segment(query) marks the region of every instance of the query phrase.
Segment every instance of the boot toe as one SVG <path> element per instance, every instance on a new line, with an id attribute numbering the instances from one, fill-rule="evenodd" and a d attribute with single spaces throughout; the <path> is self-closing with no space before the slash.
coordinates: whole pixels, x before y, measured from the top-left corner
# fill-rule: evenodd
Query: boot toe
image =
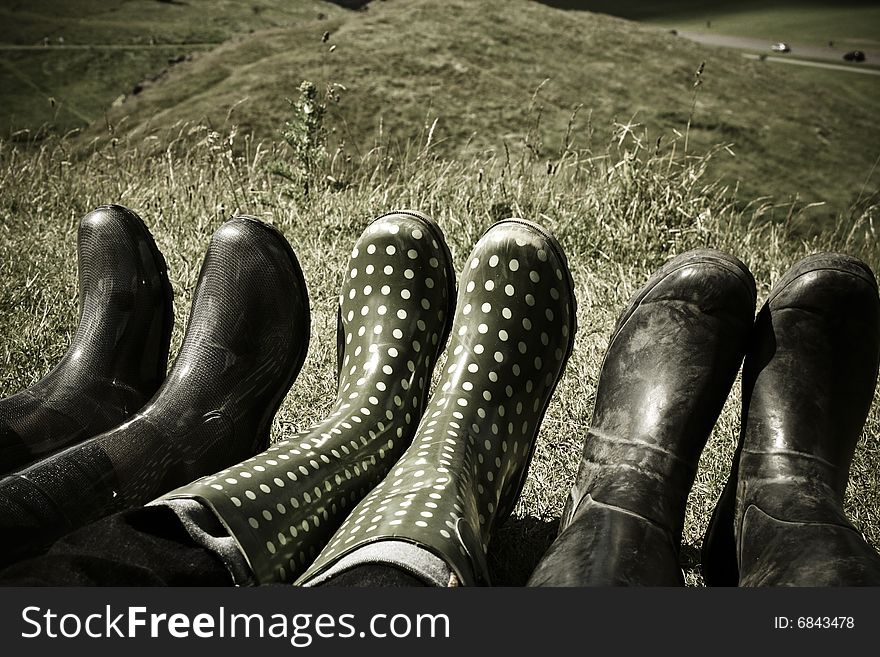
<path id="1" fill-rule="evenodd" d="M 653 441 L 673 440 L 678 422 L 686 422 L 704 442 L 729 391 L 744 354 L 754 315 L 756 291 L 752 276 L 740 261 L 719 252 L 703 250 L 685 253 L 669 261 L 636 293 L 620 317 L 607 349 L 598 386 L 593 422 L 608 435 L 648 436 Z M 703 445 L 691 447 L 698 454 Z"/>
<path id="2" fill-rule="evenodd" d="M 166 263 L 144 222 L 136 213 L 120 205 L 109 205 L 96 208 L 81 220 L 78 235 L 78 257 L 81 309 L 80 324 L 70 353 L 80 360 L 83 354 L 91 354 L 96 371 L 105 370 L 108 379 L 123 381 L 146 394 L 141 403 L 153 394 L 164 378 L 173 323 L 173 293 L 168 279 Z M 90 378 L 98 378 L 95 371 Z"/>
<path id="3" fill-rule="evenodd" d="M 763 574 L 781 581 L 793 573 L 787 562 L 797 552 L 789 547 L 772 555 L 770 536 L 745 522 L 746 509 L 753 508 L 757 518 L 771 515 L 788 523 L 784 533 L 799 532 L 797 523 L 823 523 L 840 527 L 848 525 L 843 509 L 843 496 L 847 485 L 850 463 L 872 402 L 880 358 L 880 305 L 876 281 L 869 267 L 857 258 L 837 253 L 817 253 L 800 260 L 778 279 L 757 318 L 743 370 L 743 424 L 731 476 L 712 516 L 703 547 L 704 572 L 710 584 L 732 585 L 747 582 L 758 576 L 751 559 L 744 557 L 744 549 L 763 550 L 772 568 Z"/>
<path id="4" fill-rule="evenodd" d="M 834 253 L 818 253 L 803 259 L 790 268 L 773 287 L 766 304 L 774 311 L 785 307 L 808 309 L 816 313 L 831 316 L 841 313 L 847 314 L 869 312 L 877 305 L 877 282 L 871 269 L 863 261 L 851 256 Z"/>
<path id="5" fill-rule="evenodd" d="M 151 411 L 153 415 L 187 422 L 206 413 L 222 410 L 245 433 L 251 431 L 255 441 L 240 456 L 265 446 L 272 418 L 304 362 L 310 334 L 310 310 L 305 280 L 298 261 L 289 243 L 277 229 L 251 217 L 236 217 L 223 224 L 214 234 L 206 254 L 195 293 L 188 327 L 177 359 Z"/>
<path id="6" fill-rule="evenodd" d="M 702 250 L 683 253 L 665 264 L 635 295 L 622 314 L 610 342 L 599 378 L 590 430 L 576 480 L 562 523 L 570 522 L 587 493 L 598 502 L 631 512 L 666 530 L 676 547 L 682 531 L 685 503 L 696 474 L 697 463 L 729 393 L 744 356 L 754 317 L 756 291 L 753 277 L 740 261 L 719 251 Z"/>
<path id="7" fill-rule="evenodd" d="M 355 374 L 353 360 L 379 362 L 371 355 L 377 351 L 409 351 L 429 353 L 443 347 L 449 332 L 454 291 L 454 275 L 449 251 L 436 224 L 425 216 L 413 211 L 399 211 L 380 216 L 368 226 L 353 248 L 346 278 L 340 293 L 339 367 L 341 377 Z"/>
<path id="8" fill-rule="evenodd" d="M 700 314 L 737 317 L 751 323 L 755 308 L 757 295 L 754 279 L 747 267 L 738 259 L 719 251 L 703 249 L 686 252 L 673 258 L 657 271 L 635 295 L 620 316 L 611 339 L 612 344 L 632 316 L 642 306 L 658 302 L 689 306 Z"/>
<path id="9" fill-rule="evenodd" d="M 80 314 L 78 326 L 66 354 L 51 372 L 23 392 L 0 401 L 0 452 L 4 457 L 1 468 L 9 471 L 112 428 L 138 410 L 156 391 L 164 378 L 173 319 L 172 294 L 164 259 L 143 221 L 133 212 L 121 206 L 101 206 L 83 217 L 79 224 L 77 247 L 78 257 Z"/>
<path id="10" fill-rule="evenodd" d="M 483 511 L 472 529 L 486 540 L 493 524 L 502 521 L 512 510 L 520 494 L 543 417 L 573 347 L 576 328 L 576 302 L 573 282 L 564 253 L 556 239 L 536 224 L 519 219 L 509 219 L 492 225 L 475 247 L 463 273 L 461 297 L 462 313 L 454 329 L 455 334 L 450 360 L 448 388 L 440 387 L 471 415 L 470 431 L 478 447 L 476 461 L 484 466 L 486 480 L 477 490 Z"/>
<path id="11" fill-rule="evenodd" d="M 770 499 L 784 499 L 784 495 L 771 493 L 778 489 L 763 482 L 779 479 L 785 482 L 797 477 L 827 485 L 842 499 L 853 454 L 871 406 L 880 365 L 880 303 L 876 282 L 869 268 L 856 258 L 838 254 L 815 254 L 795 264 L 774 287 L 755 324 L 755 337 L 743 371 L 744 398 L 748 399 L 742 439 L 743 460 L 739 467 L 740 480 L 753 478 L 763 483 L 754 489 L 762 491 L 760 506 L 774 512 L 787 504 L 789 517 L 794 513 L 790 502 L 775 504 Z M 803 516 L 814 517 L 813 508 L 841 502 L 834 495 L 822 496 L 819 504 L 808 503 L 805 482 L 796 497 Z"/>
<path id="12" fill-rule="evenodd" d="M 88 288 L 97 285 L 98 281 L 103 281 L 102 288 L 109 289 L 122 287 L 134 294 L 142 287 L 164 292 L 168 288 L 165 262 L 143 221 L 137 214 L 127 208 L 117 205 L 99 206 L 81 219 L 78 232 L 78 248 L 82 287 Z"/>

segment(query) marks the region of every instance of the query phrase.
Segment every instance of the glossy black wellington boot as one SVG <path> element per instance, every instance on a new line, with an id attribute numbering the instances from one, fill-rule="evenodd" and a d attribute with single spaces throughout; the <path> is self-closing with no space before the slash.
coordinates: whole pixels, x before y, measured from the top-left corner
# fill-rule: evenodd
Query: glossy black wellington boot
<path id="1" fill-rule="evenodd" d="M 152 400 L 125 424 L 56 454 L 0 480 L 0 562 L 4 563 L 37 550 L 70 530 L 118 510 L 145 503 L 178 486 L 244 458 L 266 447 L 272 418 L 303 363 L 308 344 L 310 317 L 304 278 L 291 247 L 277 230 L 254 219 L 237 217 L 225 223 L 212 237 L 194 295 L 190 317 L 180 352 L 166 380 Z"/>
<path id="2" fill-rule="evenodd" d="M 193 498 L 210 508 L 234 539 L 256 583 L 292 582 L 311 562 L 351 510 L 385 475 L 409 444 L 424 411 L 435 363 L 447 339 L 451 325 L 455 285 L 452 259 L 439 227 L 428 217 L 412 210 L 385 214 L 371 223 L 355 243 L 340 295 L 337 338 L 338 395 L 326 419 L 254 457 L 178 489 L 162 499 Z"/>
<path id="3" fill-rule="evenodd" d="M 681 254 L 662 267 L 635 296 L 619 318 L 602 365 L 593 414 L 575 484 L 563 512 L 559 535 L 538 565 L 528 584 L 537 586 L 683 585 L 678 559 L 687 497 L 694 481 L 699 457 L 728 395 L 744 354 L 754 314 L 756 292 L 753 278 L 742 262 L 718 251 L 702 250 Z"/>
<path id="4" fill-rule="evenodd" d="M 0 401 L 0 474 L 5 474 L 68 446 L 92 437 L 122 423 L 143 405 L 158 389 L 165 375 L 173 319 L 172 296 L 164 259 L 143 222 L 134 212 L 120 206 L 102 206 L 87 214 L 80 222 L 77 245 L 78 257 L 80 314 L 78 326 L 65 356 L 48 374 L 25 390 Z"/>
<path id="5" fill-rule="evenodd" d="M 880 585 L 880 557 L 846 518 L 842 505 L 851 461 L 874 395 L 880 358 L 880 301 L 874 275 L 864 263 L 846 255 L 818 254 L 798 262 L 775 286 L 757 319 L 743 372 L 743 404 L 741 436 L 731 476 L 714 513 L 703 545 L 703 571 L 709 585 Z"/>
<path id="6" fill-rule="evenodd" d="M 494 529 L 510 514 L 519 498 L 542 420 L 572 349 L 575 329 L 575 297 L 566 259 L 557 241 L 537 225 L 512 218 L 493 225 L 478 242 L 465 264 L 445 369 L 410 446 L 384 480 L 352 512 L 298 583 L 310 585 L 354 558 L 358 566 L 367 563 L 391 565 L 419 578 L 429 576 L 419 566 L 425 553 L 446 572 L 440 584 L 487 585 L 486 550 Z"/>

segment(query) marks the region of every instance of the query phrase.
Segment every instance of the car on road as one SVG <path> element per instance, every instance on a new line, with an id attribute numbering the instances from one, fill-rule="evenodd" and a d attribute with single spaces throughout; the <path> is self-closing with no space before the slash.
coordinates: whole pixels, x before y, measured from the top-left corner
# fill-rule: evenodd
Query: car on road
<path id="1" fill-rule="evenodd" d="M 791 51 L 789 45 L 783 42 L 779 42 L 771 45 L 770 49 L 775 52 L 787 53 Z"/>
<path id="2" fill-rule="evenodd" d="M 848 52 L 843 55 L 843 59 L 847 61 L 861 62 L 865 61 L 866 57 L 864 52 L 859 50 L 854 50 Z"/>

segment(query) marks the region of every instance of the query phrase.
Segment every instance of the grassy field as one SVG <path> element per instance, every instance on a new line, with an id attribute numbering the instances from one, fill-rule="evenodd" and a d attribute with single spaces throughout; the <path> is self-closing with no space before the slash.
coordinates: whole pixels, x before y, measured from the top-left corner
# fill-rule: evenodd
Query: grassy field
<path id="1" fill-rule="evenodd" d="M 774 281 L 801 256 L 820 250 L 852 252 L 880 272 L 878 138 L 879 88 L 873 78 L 745 61 L 738 53 L 692 44 L 653 27 L 549 4 L 608 9 L 612 3 L 388 0 L 353 13 L 321 0 L 169 3 L 152 0 L 41 0 L 0 7 L 0 46 L 38 45 L 38 50 L 0 50 L 0 131 L 29 128 L 0 142 L 0 396 L 22 389 L 46 373 L 64 352 L 77 320 L 75 234 L 79 217 L 102 203 L 122 203 L 142 214 L 166 256 L 176 293 L 173 349 L 179 344 L 200 263 L 211 232 L 234 213 L 252 213 L 276 224 L 291 241 L 305 269 L 313 307 L 313 337 L 307 364 L 275 420 L 274 437 L 280 439 L 322 417 L 334 396 L 336 297 L 350 247 L 372 215 L 403 206 L 431 213 L 444 229 L 459 269 L 477 238 L 492 221 L 513 215 L 537 221 L 557 234 L 570 257 L 579 300 L 577 346 L 544 424 L 521 503 L 490 549 L 496 583 L 521 584 L 552 539 L 589 423 L 599 366 L 616 315 L 632 293 L 663 261 L 691 247 L 716 247 L 742 258 L 756 275 L 760 304 Z M 715 500 L 727 476 L 739 426 L 739 391 L 735 388 L 704 454 L 687 514 L 683 553 L 689 584 L 700 584 L 697 550 Z M 880 392 L 859 444 L 847 497 L 847 511 L 875 547 L 880 545 Z M 288 103 L 304 79 L 315 81 L 326 107 L 326 156 L 309 168 L 281 138 L 286 122 L 302 123 Z M 663 25 L 712 22 L 720 30 L 758 9 L 754 1 L 713 3 L 711 18 L 693 2 L 650 2 L 651 13 L 632 13 L 639 3 L 613 3 L 624 16 Z M 759 22 L 796 16 L 805 39 L 823 23 L 854 39 L 865 39 L 872 8 L 858 4 L 858 19 L 833 19 L 819 2 L 803 13 L 784 0 Z M 57 135 L 73 128 L 82 133 L 64 138 Z"/>
<path id="2" fill-rule="evenodd" d="M 260 12 L 232 3 L 191 2 L 185 6 L 145 0 L 84 3 L 76 17 L 50 11 L 55 4 L 46 0 L 10 14 L 0 42 L 32 43 L 65 35 L 65 44 L 105 42 L 133 45 L 133 50 L 3 52 L 0 87 L 4 126 L 35 127 L 49 121 L 59 132 L 90 123 L 79 143 L 121 134 L 151 135 L 166 143 L 176 137 L 178 121 L 201 121 L 224 131 L 232 126 L 261 138 L 274 138 L 289 109 L 286 101 L 304 78 L 333 88 L 339 99 L 330 106 L 340 157 L 358 158 L 372 149 L 379 126 L 384 138 L 405 141 L 433 129 L 433 149 L 447 157 L 491 156 L 529 141 L 546 165 L 566 150 L 561 138 L 575 110 L 579 111 L 572 136 L 579 146 L 605 143 L 620 123 L 667 153 L 674 130 L 684 134 L 690 122 L 688 147 L 698 153 L 725 143 L 731 154 L 714 159 L 710 175 L 738 189 L 742 205 L 761 196 L 780 206 L 775 217 L 787 217 L 789 203 L 822 203 L 801 216 L 801 236 L 828 225 L 857 202 L 877 197 L 877 116 L 880 111 L 880 89 L 873 78 L 822 71 L 784 70 L 765 63 L 746 61 L 737 53 L 693 44 L 666 33 L 618 19 L 521 0 L 483 2 L 396 0 L 374 3 L 368 12 L 352 12 L 318 0 L 300 3 L 260 2 Z M 676 16 L 683 3 L 652 5 Z M 541 125 L 534 129 L 532 105 L 542 109 Z M 168 60 L 192 53 L 192 60 L 169 65 Z M 705 61 L 698 89 L 694 74 Z"/>
<path id="3" fill-rule="evenodd" d="M 381 140 L 365 159 L 342 170 L 323 160 L 310 170 L 311 192 L 306 198 L 298 186 L 271 173 L 283 165 L 295 171 L 299 163 L 289 147 L 191 125 L 181 128 L 183 136 L 169 147 L 148 137 L 130 136 L 87 158 L 71 159 L 71 142 L 50 137 L 34 150 L 19 150 L 9 143 L 0 144 L 0 316 L 4 367 L 0 371 L 0 396 L 21 389 L 45 374 L 64 352 L 76 322 L 75 233 L 78 219 L 92 207 L 111 201 L 128 205 L 144 216 L 167 260 L 176 295 L 173 349 L 179 344 L 200 262 L 211 232 L 233 213 L 248 212 L 276 224 L 292 243 L 305 270 L 313 311 L 313 336 L 306 365 L 275 419 L 272 436 L 278 440 L 322 417 L 335 395 L 335 336 L 337 293 L 352 244 L 372 216 L 395 207 L 418 208 L 435 216 L 447 236 L 459 271 L 475 240 L 493 221 L 513 214 L 540 222 L 558 236 L 570 259 L 579 303 L 576 347 L 543 425 L 522 500 L 491 546 L 490 564 L 497 584 L 522 584 L 554 535 L 562 505 L 572 482 L 590 418 L 600 362 L 616 316 L 632 293 L 669 257 L 695 247 L 715 247 L 742 257 L 756 276 L 761 304 L 773 282 L 800 257 L 817 250 L 839 250 L 862 256 L 875 270 L 880 269 L 880 242 L 876 235 L 877 205 L 871 206 L 849 223 L 805 242 L 791 238 L 790 225 L 764 222 L 767 206 L 759 202 L 740 210 L 727 193 L 706 179 L 706 157 L 669 157 L 619 128 L 605 149 L 569 150 L 550 174 L 532 150 L 523 146 L 505 154 L 453 161 L 436 156 L 421 143 L 403 152 Z M 704 453 L 687 512 L 683 554 L 688 583 L 699 584 L 698 548 L 714 503 L 726 479 L 738 433 L 740 394 L 735 387 Z M 875 394 L 873 408 L 858 447 L 847 496 L 847 511 L 874 546 L 880 546 L 880 395 Z M 331 170 L 342 187 L 326 179 Z"/>

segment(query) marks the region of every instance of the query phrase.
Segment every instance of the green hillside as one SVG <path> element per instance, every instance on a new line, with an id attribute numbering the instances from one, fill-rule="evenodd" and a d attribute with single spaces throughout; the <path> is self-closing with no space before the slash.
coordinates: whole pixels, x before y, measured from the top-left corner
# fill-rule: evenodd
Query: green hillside
<path id="1" fill-rule="evenodd" d="M 627 125 L 649 142 L 699 154 L 716 145 L 729 145 L 731 153 L 715 158 L 712 172 L 739 189 L 744 203 L 761 196 L 781 205 L 796 197 L 801 204 L 827 202 L 807 215 L 816 223 L 874 196 L 879 184 L 870 173 L 879 152 L 875 118 L 880 108 L 880 85 L 870 76 L 786 67 L 744 60 L 737 52 L 693 44 L 651 27 L 584 11 L 569 11 L 527 0 L 448 1 L 391 0 L 371 3 L 367 12 L 353 12 L 319 0 L 299 3 L 263 2 L 253 7 L 193 0 L 186 5 L 143 0 L 110 3 L 84 2 L 76 17 L 52 10 L 57 2 L 29 3 L 27 12 L 3 10 L 22 27 L 0 33 L 4 42 L 33 43 L 65 33 L 65 45 L 100 41 L 140 45 L 142 50 L 5 52 L 2 87 L 8 120 L 55 121 L 66 130 L 91 122 L 84 139 L 107 137 L 107 122 L 118 132 L 165 135 L 180 121 L 206 122 L 213 126 L 234 125 L 261 138 L 275 138 L 289 113 L 288 101 L 304 78 L 337 88 L 340 100 L 330 103 L 328 121 L 347 154 L 355 157 L 371 149 L 379 133 L 402 140 L 425 134 L 436 118 L 433 141 L 437 153 L 454 156 L 463 150 L 499 152 L 532 132 L 531 143 L 545 160 L 557 157 L 573 110 L 580 108 L 571 134 L 579 147 L 605 143 L 617 125 Z M 537 88 L 542 124 L 535 130 L 528 112 Z M 698 89 L 693 73 L 706 62 Z M 167 62 L 194 53 L 193 57 L 170 66 Z M 64 75 L 52 68 L 63 61 Z"/>
<path id="2" fill-rule="evenodd" d="M 48 129 L 57 132 L 79 129 L 94 121 L 102 123 L 105 111 L 118 99 L 190 56 L 201 53 L 225 41 L 256 30 L 296 24 L 322 15 L 331 16 L 345 11 L 332 4 L 318 0 L 258 0 L 248 3 L 225 0 L 162 1 L 158 0 L 33 0 L 26 2 L 5 2 L 0 10 L 0 136 L 20 129 Z"/>
<path id="3" fill-rule="evenodd" d="M 264 31 L 219 47 L 171 71 L 161 82 L 109 112 L 110 121 L 139 132 L 158 132 L 180 120 L 207 121 L 215 127 L 231 121 L 262 136 L 273 136 L 288 115 L 287 101 L 303 78 L 345 87 L 338 104 L 331 104 L 330 121 L 349 152 L 362 153 L 372 146 L 378 130 L 404 140 L 438 120 L 433 139 L 441 153 L 455 154 L 463 148 L 499 150 L 521 140 L 530 127 L 528 111 L 534 91 L 543 84 L 537 102 L 543 109 L 541 130 L 544 158 L 555 158 L 573 109 L 580 107 L 573 137 L 583 146 L 593 132 L 596 143 L 604 144 L 615 123 L 634 125 L 633 130 L 666 147 L 676 132 L 684 133 L 691 119 L 688 148 L 698 153 L 718 144 L 730 144 L 735 156 L 717 157 L 714 171 L 732 183 L 740 181 L 742 199 L 770 196 L 781 203 L 797 195 L 803 203 L 827 201 L 838 211 L 878 187 L 863 185 L 878 153 L 875 118 L 880 96 L 875 78 L 786 69 L 744 60 L 738 53 L 696 45 L 624 20 L 583 12 L 565 12 L 528 1 L 434 2 L 398 0 L 374 4 L 370 11 Z M 701 86 L 694 89 L 694 72 L 706 61 Z M 320 39 L 325 30 L 332 34 L 327 44 Z"/>

